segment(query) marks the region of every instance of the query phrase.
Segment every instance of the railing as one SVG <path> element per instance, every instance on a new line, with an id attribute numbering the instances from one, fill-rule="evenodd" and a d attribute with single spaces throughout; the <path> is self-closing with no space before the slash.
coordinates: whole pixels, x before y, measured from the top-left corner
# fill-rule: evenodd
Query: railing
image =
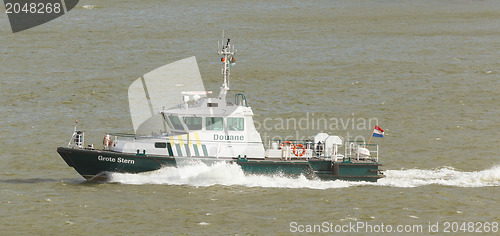
<path id="1" fill-rule="evenodd" d="M 365 143 L 362 141 L 346 141 L 345 144 L 345 157 L 348 158 L 352 158 L 356 157 L 358 159 L 357 157 L 358 153 L 357 151 L 360 143 Z"/>
<path id="2" fill-rule="evenodd" d="M 303 158 L 308 159 L 317 156 L 314 150 L 314 145 L 313 141 L 307 140 L 272 140 L 268 142 L 271 149 L 275 149 L 281 150 L 281 158 L 288 160 L 293 158 L 297 159 L 301 159 Z"/>
<path id="3" fill-rule="evenodd" d="M 276 150 L 277 149 L 282 150 L 282 156 L 285 160 L 293 158 L 297 158 L 298 159 L 303 158 L 307 159 L 312 158 L 317 158 L 321 157 L 326 158 L 332 158 L 332 161 L 340 155 L 336 152 L 337 148 L 326 148 L 324 142 L 316 143 L 312 140 L 270 140 L 269 143 L 269 147 Z M 333 153 L 329 153 L 330 150 Z"/>
<path id="4" fill-rule="evenodd" d="M 345 144 L 345 157 L 350 159 L 355 158 L 356 160 L 360 160 L 360 157 L 363 158 L 367 157 L 371 160 L 378 162 L 379 152 L 379 148 L 377 144 L 367 144 L 363 142 L 365 141 L 346 141 Z M 360 147 L 368 150 L 368 156 L 360 156 L 367 153 L 361 153 Z"/>
<path id="5" fill-rule="evenodd" d="M 85 145 L 85 143 L 84 132 L 77 130 L 76 131 L 76 126 L 75 129 L 71 138 L 69 142 L 68 143 L 67 147 L 79 148 L 83 148 Z"/>
<path id="6" fill-rule="evenodd" d="M 135 134 L 121 133 L 105 133 L 115 137 L 122 137 L 131 138 L 135 138 L 136 136 Z"/>
<path id="7" fill-rule="evenodd" d="M 379 148 L 378 144 L 366 144 L 364 143 L 359 145 L 361 147 L 367 148 L 369 150 L 371 159 L 377 162 L 378 162 L 379 154 Z M 359 156 L 359 153 L 358 154 Z M 375 155 L 372 155 L 373 154 Z"/>
<path id="8" fill-rule="evenodd" d="M 246 97 L 245 95 L 241 93 L 237 93 L 236 95 L 235 93 L 235 104 L 239 106 L 243 106 L 248 107 L 248 106 L 247 102 Z"/>

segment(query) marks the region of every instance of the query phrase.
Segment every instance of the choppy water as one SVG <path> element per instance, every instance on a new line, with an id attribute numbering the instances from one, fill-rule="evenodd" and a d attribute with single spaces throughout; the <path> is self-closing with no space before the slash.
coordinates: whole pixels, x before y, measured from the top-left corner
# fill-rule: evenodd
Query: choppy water
<path id="1" fill-rule="evenodd" d="M 426 226 L 439 222 L 441 232 L 445 222 L 500 222 L 498 195 L 500 183 L 500 121 L 500 77 L 498 52 L 500 48 L 500 5 L 495 1 L 230 1 L 219 3 L 190 1 L 172 2 L 146 0 L 142 1 L 81 1 L 76 9 L 50 23 L 12 35 L 5 13 L 0 20 L 1 99 L 0 108 L 0 196 L 1 234 L 229 234 L 291 234 L 290 221 L 305 225 L 326 222 L 344 224 L 360 222 Z M 220 82 L 220 69 L 215 47 L 223 28 L 236 46 L 238 61 L 232 72 L 232 88 L 246 93 L 264 137 L 295 135 L 306 137 L 325 130 L 346 137 L 369 136 L 372 128 L 363 126 L 361 121 L 373 118 L 386 130 L 386 137 L 374 140 L 381 145 L 381 158 L 387 177 L 376 183 L 361 183 L 296 179 L 279 176 L 245 176 L 237 166 L 227 165 L 206 166 L 199 164 L 138 175 L 116 174 L 110 183 L 87 183 L 57 155 L 56 148 L 69 140 L 75 118 L 86 132 L 87 143 L 100 143 L 104 132 L 131 132 L 132 126 L 128 112 L 127 91 L 129 84 L 143 74 L 165 64 L 190 56 L 196 55 L 206 87 L 217 92 Z M 289 127 L 280 126 L 281 119 L 305 119 L 308 123 L 327 118 L 329 126 L 298 128 L 298 134 Z M 355 121 L 356 125 L 333 126 L 334 120 Z"/>

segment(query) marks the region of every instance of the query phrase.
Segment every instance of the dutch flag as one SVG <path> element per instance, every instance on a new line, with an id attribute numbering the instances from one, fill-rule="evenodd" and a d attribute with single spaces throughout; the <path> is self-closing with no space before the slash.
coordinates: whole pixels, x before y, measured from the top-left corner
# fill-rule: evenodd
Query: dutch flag
<path id="1" fill-rule="evenodd" d="M 376 125 L 373 132 L 372 136 L 375 137 L 383 137 L 384 131 L 384 130 L 379 127 L 380 126 Z"/>

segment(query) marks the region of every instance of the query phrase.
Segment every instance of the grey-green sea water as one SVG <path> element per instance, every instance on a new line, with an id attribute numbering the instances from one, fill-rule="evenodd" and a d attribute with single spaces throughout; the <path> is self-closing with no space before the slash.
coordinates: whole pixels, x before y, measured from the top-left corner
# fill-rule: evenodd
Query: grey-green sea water
<path id="1" fill-rule="evenodd" d="M 411 231 L 406 234 L 430 234 L 430 225 L 439 225 L 438 233 L 444 234 L 448 222 L 448 231 L 466 234 L 479 230 L 486 231 L 486 224 L 500 223 L 500 187 L 500 110 L 500 4 L 495 0 L 473 1 L 387 1 L 174 1 L 142 0 L 104 1 L 82 0 L 75 9 L 46 24 L 13 34 L 5 13 L 0 18 L 0 115 L 0 235 L 76 235 L 131 234 L 150 235 L 285 235 L 325 223 L 341 226 L 362 223 L 373 226 L 422 225 L 422 233 Z M 108 183 L 87 183 L 56 154 L 56 147 L 66 145 L 70 138 L 75 119 L 86 133 L 86 142 L 99 146 L 105 132 L 133 132 L 128 106 L 127 87 L 140 76 L 160 66 L 195 55 L 207 89 L 217 92 L 221 82 L 220 59 L 215 52 L 223 30 L 237 48 L 237 63 L 232 69 L 231 92 L 244 92 L 256 115 L 255 119 L 266 142 L 274 137 L 308 137 L 320 132 L 334 133 L 345 138 L 369 138 L 375 121 L 385 130 L 385 137 L 371 139 L 381 145 L 380 158 L 387 177 L 376 183 L 313 180 L 278 176 L 245 176 L 237 166 L 227 165 L 206 166 L 197 165 L 179 169 L 167 168 L 148 174 L 116 174 Z M 365 228 L 345 234 L 365 234 L 376 231 L 376 227 L 370 231 Z M 286 121 L 303 119 L 300 127 Z M 453 222 L 466 228 L 452 228 Z"/>

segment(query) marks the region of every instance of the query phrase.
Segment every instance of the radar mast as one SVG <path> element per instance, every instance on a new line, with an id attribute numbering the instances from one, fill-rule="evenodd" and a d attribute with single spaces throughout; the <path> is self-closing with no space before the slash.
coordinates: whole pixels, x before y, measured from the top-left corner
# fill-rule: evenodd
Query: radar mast
<path id="1" fill-rule="evenodd" d="M 221 61 L 223 64 L 222 72 L 223 76 L 223 82 L 219 96 L 219 99 L 223 99 L 225 100 L 227 92 L 230 89 L 229 86 L 230 68 L 234 65 L 235 61 L 234 55 L 236 51 L 235 51 L 234 46 L 231 47 L 230 40 L 229 37 L 224 45 L 224 33 L 223 31 L 222 40 L 223 41 L 218 42 L 218 54 L 222 56 Z"/>

